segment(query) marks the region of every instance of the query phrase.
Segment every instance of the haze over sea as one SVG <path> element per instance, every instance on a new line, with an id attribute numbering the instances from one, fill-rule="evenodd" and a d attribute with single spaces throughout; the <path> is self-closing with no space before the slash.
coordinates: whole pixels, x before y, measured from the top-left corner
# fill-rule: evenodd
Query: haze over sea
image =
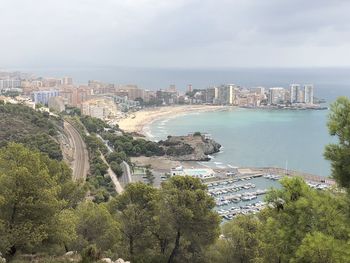
<path id="1" fill-rule="evenodd" d="M 291 111 L 237 109 L 226 112 L 210 112 L 193 115 L 181 116 L 167 120 L 158 120 L 149 127 L 154 139 L 163 139 L 169 134 L 178 135 L 196 131 L 207 132 L 216 140 L 224 146 L 223 151 L 215 156 L 209 164 L 213 166 L 220 166 L 229 164 L 235 166 L 275 166 L 303 171 L 326 176 L 330 175 L 330 165 L 323 157 L 324 146 L 333 140 L 328 134 L 326 126 L 328 111 Z M 292 83 L 313 83 L 315 87 L 314 95 L 319 98 L 325 99 L 328 105 L 339 96 L 350 96 L 350 68 L 344 68 L 271 69 L 273 68 L 254 69 L 154 69 L 106 67 L 107 68 L 65 69 L 37 70 L 21 69 L 24 71 L 31 72 L 44 76 L 72 76 L 77 83 L 86 83 L 90 78 L 118 84 L 136 84 L 143 88 L 153 89 L 166 88 L 171 84 L 175 84 L 179 90 L 184 90 L 188 84 L 192 84 L 194 88 L 202 88 L 223 83 L 234 83 L 241 86 L 251 87 L 258 86 L 271 87 L 278 86 L 287 87 Z"/>

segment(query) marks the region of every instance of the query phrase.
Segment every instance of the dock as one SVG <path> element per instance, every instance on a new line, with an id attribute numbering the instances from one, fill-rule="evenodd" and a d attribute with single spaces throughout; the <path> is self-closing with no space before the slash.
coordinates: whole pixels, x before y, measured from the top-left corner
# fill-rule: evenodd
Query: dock
<path id="1" fill-rule="evenodd" d="M 319 183 L 325 183 L 331 185 L 335 185 L 336 183 L 334 179 L 328 177 L 310 174 L 310 173 L 303 172 L 292 170 L 287 170 L 282 168 L 270 167 L 265 167 L 256 169 L 254 169 L 264 173 L 275 174 L 283 176 L 294 177 L 302 177 L 304 180 Z"/>
<path id="2" fill-rule="evenodd" d="M 335 180 L 329 177 L 311 174 L 309 173 L 276 167 L 238 167 L 233 169 L 231 168 L 214 168 L 215 173 L 219 175 L 220 174 L 224 175 L 232 173 L 232 171 L 235 171 L 235 176 L 240 178 L 259 177 L 267 174 L 271 174 L 278 175 L 283 177 L 287 176 L 288 177 L 300 177 L 307 181 L 311 181 L 317 183 L 321 183 L 330 185 L 334 185 L 336 184 Z"/>

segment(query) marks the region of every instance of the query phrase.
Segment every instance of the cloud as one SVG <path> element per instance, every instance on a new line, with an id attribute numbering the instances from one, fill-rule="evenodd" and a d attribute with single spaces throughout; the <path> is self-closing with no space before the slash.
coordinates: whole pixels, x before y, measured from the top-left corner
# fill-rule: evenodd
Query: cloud
<path id="1" fill-rule="evenodd" d="M 111 65 L 149 67 L 196 67 L 209 66 L 213 67 L 258 66 L 346 66 L 350 58 L 350 19 L 348 14 L 350 10 L 350 2 L 346 0 L 293 0 L 126 0 L 2 0 L 1 6 L 0 27 L 2 42 L 0 53 L 2 67 L 27 66 L 39 67 L 72 66 L 90 66 Z"/>

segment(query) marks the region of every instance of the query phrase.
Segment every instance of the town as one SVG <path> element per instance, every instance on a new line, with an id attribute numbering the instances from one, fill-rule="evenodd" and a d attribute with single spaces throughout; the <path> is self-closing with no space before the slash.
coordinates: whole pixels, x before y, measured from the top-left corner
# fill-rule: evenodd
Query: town
<path id="1" fill-rule="evenodd" d="M 234 84 L 227 84 L 200 89 L 195 89 L 189 84 L 185 91 L 179 91 L 174 84 L 165 89 L 149 90 L 140 88 L 136 85 L 117 85 L 94 80 L 90 80 L 86 85 L 75 84 L 71 77 L 56 78 L 38 77 L 18 72 L 0 72 L 0 87 L 1 95 L 21 95 L 15 99 L 32 107 L 36 105 L 43 105 L 59 113 L 73 107 L 80 108 L 83 114 L 105 120 L 116 120 L 125 117 L 125 113 L 135 111 L 145 107 L 172 105 L 220 105 L 235 106 L 247 108 L 278 109 L 327 109 L 319 105 L 322 101 L 314 99 L 314 86 L 310 84 L 301 85 L 292 83 L 288 88 L 280 87 L 272 87 L 268 88 L 262 87 L 245 88 Z"/>

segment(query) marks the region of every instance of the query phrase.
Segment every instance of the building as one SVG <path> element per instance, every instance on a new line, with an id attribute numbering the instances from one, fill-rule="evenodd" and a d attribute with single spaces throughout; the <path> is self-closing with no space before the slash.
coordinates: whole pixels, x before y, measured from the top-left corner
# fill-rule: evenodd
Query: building
<path id="1" fill-rule="evenodd" d="M 299 96 L 300 85 L 298 84 L 291 84 L 290 87 L 290 100 L 291 104 L 296 103 L 299 101 L 298 94 Z"/>
<path id="2" fill-rule="evenodd" d="M 93 89 L 92 90 L 93 94 L 115 94 L 116 92 L 116 88 L 114 84 L 105 83 L 95 80 L 89 80 L 88 83 L 88 87 Z"/>
<path id="3" fill-rule="evenodd" d="M 193 91 L 192 84 L 189 84 L 187 87 L 187 92 L 192 92 Z"/>
<path id="4" fill-rule="evenodd" d="M 44 105 L 48 105 L 48 102 L 51 97 L 54 97 L 59 96 L 59 91 L 57 90 L 43 90 L 41 91 L 36 91 L 32 92 L 31 97 L 33 102 L 34 100 L 35 104 L 36 104 L 40 103 Z"/>
<path id="5" fill-rule="evenodd" d="M 228 84 L 226 85 L 222 85 L 218 87 L 215 88 L 215 97 L 214 102 L 215 104 L 224 105 L 234 105 L 238 95 L 237 90 L 238 92 L 238 88 L 236 85 L 232 84 Z"/>
<path id="6" fill-rule="evenodd" d="M 85 101 L 81 104 L 81 106 L 82 114 L 101 119 L 103 120 L 115 118 L 118 114 L 118 110 L 116 105 L 113 99 L 103 97 L 105 98 L 96 98 Z"/>
<path id="7" fill-rule="evenodd" d="M 73 79 L 70 77 L 64 77 L 62 80 L 62 85 L 73 85 Z"/>
<path id="8" fill-rule="evenodd" d="M 206 89 L 205 96 L 205 103 L 212 104 L 214 103 L 215 97 L 215 87 L 210 87 Z"/>
<path id="9" fill-rule="evenodd" d="M 313 100 L 314 88 L 312 84 L 305 84 L 304 87 L 304 102 L 308 104 L 313 104 Z"/>
<path id="10" fill-rule="evenodd" d="M 21 80 L 17 79 L 0 79 L 0 91 L 5 91 L 9 90 L 20 89 L 21 87 Z"/>
<path id="11" fill-rule="evenodd" d="M 181 165 L 180 167 L 172 168 L 170 171 L 171 176 L 189 176 L 202 179 L 214 178 L 215 176 L 215 172 L 211 169 L 207 168 L 193 169 L 184 169 Z"/>
<path id="12" fill-rule="evenodd" d="M 175 91 L 169 91 L 159 90 L 157 91 L 156 92 L 156 99 L 162 102 L 163 105 L 167 105 L 176 104 L 178 101 L 178 93 Z"/>
<path id="13" fill-rule="evenodd" d="M 42 79 L 42 86 L 45 87 L 56 87 L 62 85 L 62 79 L 50 78 L 46 78 Z"/>
<path id="14" fill-rule="evenodd" d="M 298 84 L 291 84 L 290 87 L 290 101 L 292 104 L 295 103 L 300 103 L 313 104 L 313 85 L 311 84 L 306 84 L 302 87 Z"/>
<path id="15" fill-rule="evenodd" d="M 56 112 L 60 112 L 65 111 L 65 108 L 67 104 L 67 99 L 64 99 L 66 98 L 59 96 L 55 96 L 57 97 L 50 97 L 48 101 L 48 105 L 49 109 L 52 109 L 56 111 Z"/>
<path id="16" fill-rule="evenodd" d="M 144 94 L 144 90 L 137 87 L 137 85 L 126 85 L 121 87 L 117 90 L 116 95 L 121 96 L 125 95 L 127 96 L 129 100 L 133 100 L 140 99 L 144 100 L 145 96 Z"/>
<path id="17" fill-rule="evenodd" d="M 172 92 L 177 92 L 176 85 L 172 84 L 173 85 L 170 85 L 168 89 L 167 90 L 167 91 Z"/>
<path id="18" fill-rule="evenodd" d="M 154 101 L 156 98 L 156 92 L 151 90 L 145 90 L 144 93 L 144 102 L 149 103 L 147 102 Z"/>
<path id="19" fill-rule="evenodd" d="M 291 104 L 296 103 L 303 103 L 304 101 L 304 92 L 300 85 L 298 84 L 291 84 L 290 87 L 290 100 Z"/>
<path id="20" fill-rule="evenodd" d="M 285 89 L 281 87 L 274 87 L 269 89 L 268 103 L 271 105 L 274 105 L 281 104 L 285 103 Z"/>
<path id="21" fill-rule="evenodd" d="M 251 90 L 253 91 L 257 94 L 262 96 L 265 95 L 265 88 L 263 87 L 256 87 Z"/>
<path id="22" fill-rule="evenodd" d="M 64 97 L 66 99 L 67 105 L 78 107 L 85 101 L 89 99 L 92 95 L 93 94 L 92 89 L 91 87 L 85 86 L 81 86 L 77 87 L 72 85 L 65 85 L 60 87 L 60 96 Z"/>

